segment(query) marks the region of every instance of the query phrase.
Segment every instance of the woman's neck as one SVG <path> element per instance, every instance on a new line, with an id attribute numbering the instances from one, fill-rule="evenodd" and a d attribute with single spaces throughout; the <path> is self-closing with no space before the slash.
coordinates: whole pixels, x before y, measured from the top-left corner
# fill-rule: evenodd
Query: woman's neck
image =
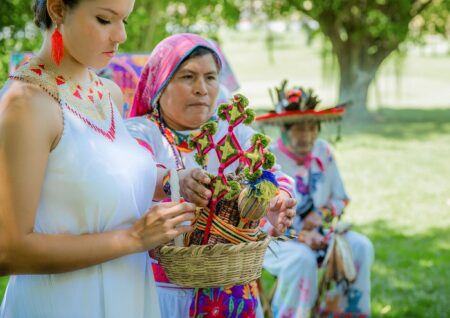
<path id="1" fill-rule="evenodd" d="M 279 138 L 277 142 L 278 144 L 278 148 L 287 156 L 293 160 L 296 161 L 297 164 L 302 165 L 304 164 L 307 159 L 311 154 L 304 156 L 297 154 L 290 146 L 285 144 L 282 138 Z"/>
<path id="2" fill-rule="evenodd" d="M 40 50 L 36 55 L 45 65 L 50 67 L 53 71 L 59 75 L 63 75 L 65 79 L 73 81 L 82 84 L 90 82 L 90 76 L 88 68 L 77 61 L 71 56 L 66 52 L 62 59 L 60 64 L 56 65 L 51 56 L 51 45 L 50 32 L 46 32 L 44 36 L 44 42 Z"/>

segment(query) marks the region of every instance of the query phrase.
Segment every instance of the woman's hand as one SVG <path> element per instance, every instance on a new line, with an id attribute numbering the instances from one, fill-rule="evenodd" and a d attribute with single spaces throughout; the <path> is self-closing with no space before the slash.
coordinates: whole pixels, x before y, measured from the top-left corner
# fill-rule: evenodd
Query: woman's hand
<path id="1" fill-rule="evenodd" d="M 149 250 L 166 243 L 170 241 L 179 235 L 193 230 L 193 227 L 189 225 L 181 225 L 182 222 L 194 220 L 196 206 L 191 203 L 181 203 L 169 202 L 167 203 L 161 203 L 154 206 L 140 219 L 138 220 L 130 230 L 132 238 L 136 240 L 136 252 L 141 252 Z"/>
<path id="2" fill-rule="evenodd" d="M 280 191 L 280 193 L 271 200 L 269 204 L 269 209 L 266 217 L 276 230 L 275 234 L 276 233 L 282 233 L 290 226 L 295 215 L 295 211 L 294 208 L 297 202 L 296 199 L 290 197 L 290 195 L 284 191 Z"/>
<path id="3" fill-rule="evenodd" d="M 211 190 L 206 186 L 211 183 L 211 179 L 205 171 L 199 168 L 196 168 L 188 170 L 179 170 L 178 172 L 180 187 L 180 192 L 182 197 L 188 201 L 193 203 L 200 207 L 207 207 L 209 201 L 212 195 Z"/>
<path id="4" fill-rule="evenodd" d="M 322 225 L 322 219 L 320 215 L 316 212 L 313 211 L 309 213 L 308 214 L 303 220 L 303 229 L 307 231 L 310 231 L 317 228 Z"/>
<path id="5" fill-rule="evenodd" d="M 314 250 L 318 250 L 324 248 L 326 245 L 325 237 L 318 232 L 316 231 L 308 231 L 304 230 L 299 233 L 298 237 L 298 241 L 303 243 L 307 245 L 313 249 Z"/>

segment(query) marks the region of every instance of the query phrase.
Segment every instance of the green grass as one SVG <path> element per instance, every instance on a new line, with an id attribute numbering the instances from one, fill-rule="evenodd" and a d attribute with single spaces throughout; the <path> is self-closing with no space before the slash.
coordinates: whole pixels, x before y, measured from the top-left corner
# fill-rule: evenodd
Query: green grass
<path id="1" fill-rule="evenodd" d="M 372 274 L 372 303 L 374 317 L 450 317 L 449 287 L 450 275 L 450 195 L 450 166 L 448 162 L 450 155 L 450 110 L 403 110 L 383 109 L 379 114 L 379 122 L 345 128 L 343 142 L 336 146 L 337 155 L 352 201 L 346 213 L 346 218 L 356 224 L 358 230 L 368 235 L 375 245 L 376 258 Z"/>
<path id="2" fill-rule="evenodd" d="M 356 230 L 368 236 L 374 244 L 376 257 L 372 272 L 372 303 L 373 317 L 450 317 L 449 287 L 450 275 L 450 165 L 448 161 L 450 157 L 450 110 L 440 109 L 400 109 L 384 108 L 377 113 L 375 121 L 358 124 L 353 123 L 343 127 L 343 139 L 334 146 L 335 152 L 347 190 L 351 198 L 351 202 L 345 213 L 344 219 L 354 224 Z M 269 289 L 272 281 L 270 276 L 264 275 L 264 286 Z M 334 128 L 326 127 L 323 132 L 326 136 L 334 135 Z"/>
<path id="3" fill-rule="evenodd" d="M 450 265 L 450 134 L 450 77 L 441 69 L 450 67 L 450 56 L 429 56 L 415 53 L 409 55 L 403 60 L 402 77 L 399 81 L 395 78 L 395 65 L 400 62 L 395 57 L 385 61 L 377 77 L 377 83 L 370 88 L 370 108 L 378 110 L 370 122 L 343 124 L 343 140 L 333 146 L 351 201 L 344 218 L 353 223 L 357 231 L 366 234 L 374 243 L 376 258 L 372 272 L 372 301 L 373 317 L 450 317 Z M 325 104 L 333 104 L 336 98 L 336 82 L 329 78 L 324 81 L 318 46 L 306 47 L 304 37 L 298 34 L 280 35 L 276 42 L 275 63 L 269 63 L 261 33 L 242 35 L 224 32 L 224 50 L 242 86 L 241 92 L 249 97 L 251 105 L 266 108 L 271 105 L 267 89 L 279 84 L 284 77 L 292 83 L 315 87 Z M 324 126 L 323 135 L 333 138 L 336 128 Z M 270 285 L 271 281 L 266 275 L 263 283 Z M 267 133 L 273 135 L 275 130 L 267 129 Z"/>
<path id="4" fill-rule="evenodd" d="M 0 299 L 3 299 L 3 297 L 6 287 L 8 280 L 8 278 L 6 277 L 0 277 Z"/>

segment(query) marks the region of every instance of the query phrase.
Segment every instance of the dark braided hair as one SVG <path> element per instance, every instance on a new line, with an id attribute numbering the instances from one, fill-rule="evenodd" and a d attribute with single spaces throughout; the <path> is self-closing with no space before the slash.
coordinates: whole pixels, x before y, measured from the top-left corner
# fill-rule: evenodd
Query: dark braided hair
<path id="1" fill-rule="evenodd" d="M 43 30 L 47 30 L 51 28 L 53 24 L 53 23 L 47 10 L 47 0 L 34 0 L 33 4 L 34 20 L 35 25 L 39 27 L 39 28 Z M 72 9 L 73 8 L 81 1 L 79 0 L 61 0 L 65 6 Z"/>
<path id="2" fill-rule="evenodd" d="M 221 68 L 221 66 L 220 57 L 218 56 L 216 52 L 215 52 L 209 48 L 202 46 L 198 46 L 182 61 L 184 62 L 190 59 L 194 58 L 199 57 L 210 54 L 213 56 L 215 64 L 219 72 Z"/>

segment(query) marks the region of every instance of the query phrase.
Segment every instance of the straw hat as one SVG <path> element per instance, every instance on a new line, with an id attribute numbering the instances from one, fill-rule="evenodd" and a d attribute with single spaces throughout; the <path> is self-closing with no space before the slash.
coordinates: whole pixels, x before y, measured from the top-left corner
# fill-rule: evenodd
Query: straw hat
<path id="1" fill-rule="evenodd" d="M 303 121 L 315 121 L 319 122 L 334 121 L 341 121 L 344 114 L 349 103 L 340 104 L 330 108 L 325 108 L 318 107 L 320 100 L 311 88 L 307 89 L 298 86 L 290 89 L 286 89 L 287 84 L 287 80 L 284 80 L 279 88 L 275 87 L 273 90 L 275 93 L 277 100 L 275 100 L 272 90 L 269 91 L 275 109 L 256 117 L 256 121 L 262 124 L 273 125 L 280 125 L 291 124 Z"/>

